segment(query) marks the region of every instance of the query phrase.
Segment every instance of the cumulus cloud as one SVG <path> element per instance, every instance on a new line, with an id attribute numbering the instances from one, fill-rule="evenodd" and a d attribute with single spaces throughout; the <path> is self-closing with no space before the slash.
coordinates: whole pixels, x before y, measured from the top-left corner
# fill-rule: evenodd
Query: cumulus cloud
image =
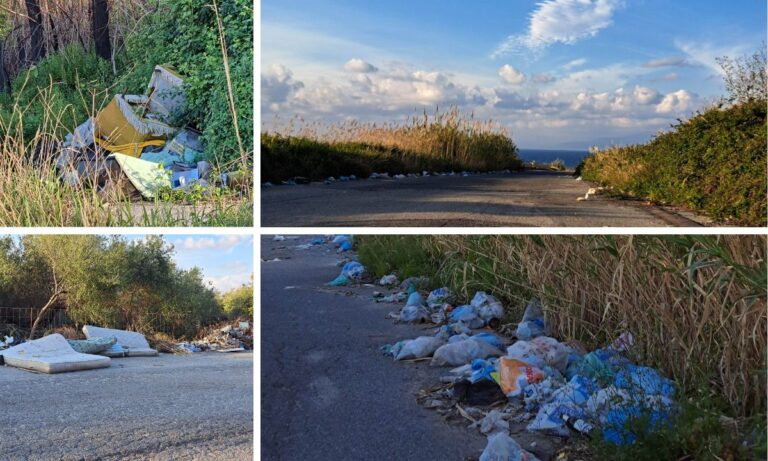
<path id="1" fill-rule="evenodd" d="M 180 246 L 187 250 L 214 250 L 225 251 L 236 247 L 242 243 L 247 241 L 252 237 L 243 235 L 225 235 L 227 236 L 213 237 L 188 237 L 181 241 Z"/>
<path id="2" fill-rule="evenodd" d="M 654 104 L 658 103 L 661 96 L 659 92 L 654 89 L 640 86 L 636 86 L 633 93 L 636 102 L 641 105 L 645 105 Z"/>
<path id="3" fill-rule="evenodd" d="M 690 64 L 685 57 L 668 57 L 648 61 L 643 64 L 643 67 L 650 68 L 676 67 L 680 67 L 689 66 Z"/>
<path id="4" fill-rule="evenodd" d="M 261 97 L 262 105 L 266 105 L 274 110 L 278 110 L 282 104 L 288 100 L 292 93 L 304 87 L 303 82 L 293 80 L 293 74 L 291 70 L 284 66 L 279 64 L 273 64 L 261 77 Z"/>
<path id="5" fill-rule="evenodd" d="M 526 78 L 525 74 L 519 71 L 513 67 L 507 64 L 505 64 L 499 69 L 498 73 L 504 82 L 514 85 L 518 85 L 523 83 Z"/>
<path id="6" fill-rule="evenodd" d="M 346 62 L 344 66 L 344 70 L 348 72 L 361 73 L 370 73 L 378 71 L 376 67 L 369 63 L 357 58 L 353 58 Z"/>
<path id="7" fill-rule="evenodd" d="M 623 0 L 544 0 L 538 4 L 538 8 L 531 14 L 527 34 L 510 36 L 494 50 L 492 57 L 497 57 L 522 48 L 526 48 L 530 50 L 540 50 L 555 43 L 572 44 L 584 39 L 595 36 L 599 31 L 608 27 L 612 24 L 613 15 L 623 4 Z"/>
<path id="8" fill-rule="evenodd" d="M 681 113 L 693 109 L 695 102 L 697 98 L 696 95 L 685 90 L 680 90 L 666 95 L 656 107 L 656 112 L 661 114 L 676 113 Z"/>

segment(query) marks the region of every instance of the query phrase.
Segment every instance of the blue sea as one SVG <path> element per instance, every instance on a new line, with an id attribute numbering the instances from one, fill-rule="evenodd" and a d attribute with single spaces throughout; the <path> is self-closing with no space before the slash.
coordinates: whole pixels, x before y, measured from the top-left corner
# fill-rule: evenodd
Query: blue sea
<path id="1" fill-rule="evenodd" d="M 589 151 L 569 150 L 556 150 L 534 149 L 521 149 L 519 149 L 519 157 L 524 161 L 535 161 L 538 163 L 549 163 L 557 159 L 563 160 L 566 166 L 570 168 L 575 168 L 579 164 L 583 157 L 587 155 Z"/>

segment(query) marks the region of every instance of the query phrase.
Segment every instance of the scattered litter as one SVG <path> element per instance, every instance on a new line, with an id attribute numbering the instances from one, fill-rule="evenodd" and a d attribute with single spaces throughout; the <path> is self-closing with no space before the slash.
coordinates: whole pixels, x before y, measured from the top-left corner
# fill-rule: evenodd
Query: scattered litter
<path id="1" fill-rule="evenodd" d="M 382 286 L 389 286 L 396 285 L 398 282 L 397 276 L 394 274 L 384 275 L 379 281 L 378 284 Z"/>
<path id="2" fill-rule="evenodd" d="M 365 272 L 364 266 L 358 262 L 354 261 L 351 261 L 344 264 L 340 273 L 335 279 L 328 283 L 329 286 L 345 286 L 354 281 L 359 281 Z"/>
<path id="3" fill-rule="evenodd" d="M 439 338 L 427 336 L 422 336 L 415 339 L 404 341 L 395 358 L 395 360 L 403 360 L 430 357 L 440 347 L 445 344 L 445 341 Z"/>
<path id="4" fill-rule="evenodd" d="M 539 300 L 535 298 L 530 300 L 525 310 L 522 321 L 518 324 L 517 331 L 517 338 L 523 340 L 529 340 L 538 336 L 545 334 L 545 330 L 544 315 Z"/>
<path id="5" fill-rule="evenodd" d="M 481 340 L 471 338 L 461 341 L 447 344 L 441 347 L 435 352 L 431 365 L 436 366 L 450 365 L 455 366 L 466 364 L 477 358 L 486 358 L 492 356 L 499 356 L 504 355 L 502 351 Z"/>
<path id="6" fill-rule="evenodd" d="M 480 380 L 474 383 L 467 379 L 456 382 L 453 386 L 452 397 L 460 402 L 475 406 L 487 406 L 499 402 L 508 400 L 507 398 L 496 383 L 486 380 Z"/>
<path id="7" fill-rule="evenodd" d="M 523 391 L 527 386 L 544 380 L 546 376 L 542 370 L 519 360 L 513 359 L 506 357 L 501 357 L 499 361 L 499 383 L 504 394 L 510 398 L 522 395 Z"/>
<path id="8" fill-rule="evenodd" d="M 488 436 L 488 442 L 486 447 L 480 457 L 478 461 L 538 461 L 537 457 L 522 448 L 514 439 L 504 432 L 497 432 Z"/>

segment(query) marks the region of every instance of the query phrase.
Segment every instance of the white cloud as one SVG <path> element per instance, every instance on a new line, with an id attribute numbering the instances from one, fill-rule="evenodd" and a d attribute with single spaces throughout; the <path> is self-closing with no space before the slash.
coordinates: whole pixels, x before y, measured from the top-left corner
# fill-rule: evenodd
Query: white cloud
<path id="1" fill-rule="evenodd" d="M 747 52 L 746 46 L 715 46 L 705 43 L 699 43 L 676 41 L 675 46 L 685 54 L 687 62 L 705 66 L 719 75 L 723 75 L 723 70 L 717 62 L 717 58 L 726 56 L 733 57 L 737 57 L 742 55 Z"/>
<path id="2" fill-rule="evenodd" d="M 680 113 L 691 110 L 694 106 L 697 98 L 696 95 L 685 90 L 680 90 L 666 95 L 656 107 L 656 112 L 661 114 L 674 113 Z"/>
<path id="3" fill-rule="evenodd" d="M 685 57 L 668 57 L 648 61 L 643 64 L 643 67 L 651 68 L 674 67 L 678 67 L 689 66 L 690 64 Z"/>
<path id="4" fill-rule="evenodd" d="M 213 237 L 188 237 L 181 241 L 181 247 L 187 250 L 212 250 L 225 251 L 236 247 L 242 243 L 247 241 L 252 237 L 243 235 L 225 235 L 227 236 Z"/>
<path id="5" fill-rule="evenodd" d="M 623 5 L 623 0 L 544 0 L 538 4 L 538 9 L 531 14 L 528 30 L 525 35 L 510 36 L 496 48 L 491 57 L 497 57 L 518 49 L 523 48 L 536 51 L 556 43 L 573 44 L 583 39 L 595 36 L 601 30 L 610 26 L 615 11 Z"/>
<path id="6" fill-rule="evenodd" d="M 293 74 L 291 70 L 284 66 L 279 64 L 273 64 L 261 77 L 261 97 L 262 105 L 270 107 L 273 110 L 278 110 L 289 98 L 292 94 L 300 89 L 304 86 L 303 82 L 293 80 Z"/>
<path id="7" fill-rule="evenodd" d="M 509 84 L 516 85 L 522 84 L 526 78 L 525 74 L 519 71 L 513 67 L 507 64 L 505 64 L 499 69 L 498 73 L 502 80 Z"/>
<path id="8" fill-rule="evenodd" d="M 660 96 L 659 92 L 654 89 L 640 86 L 636 86 L 633 93 L 635 101 L 641 105 L 646 105 L 658 103 Z"/>
<path id="9" fill-rule="evenodd" d="M 221 276 L 216 276 L 206 277 L 204 280 L 211 284 L 213 288 L 222 293 L 224 293 L 233 289 L 238 288 L 243 285 L 247 285 L 251 282 L 252 273 L 246 270 L 244 271 Z"/>
<path id="10" fill-rule="evenodd" d="M 349 72 L 362 73 L 370 73 L 378 71 L 376 67 L 369 63 L 357 58 L 353 58 L 346 62 L 343 69 Z"/>
<path id="11" fill-rule="evenodd" d="M 562 66 L 565 70 L 569 70 L 578 67 L 580 67 L 587 63 L 587 59 L 581 58 L 579 59 L 573 60 L 569 62 Z"/>

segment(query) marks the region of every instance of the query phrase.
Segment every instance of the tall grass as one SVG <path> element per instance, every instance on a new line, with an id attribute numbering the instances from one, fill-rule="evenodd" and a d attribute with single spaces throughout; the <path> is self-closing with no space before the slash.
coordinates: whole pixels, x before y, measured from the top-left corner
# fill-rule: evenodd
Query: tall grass
<path id="1" fill-rule="evenodd" d="M 473 114 L 464 114 L 455 106 L 444 113 L 437 109 L 431 114 L 424 112 L 401 123 L 364 123 L 357 121 L 349 121 L 336 124 L 323 124 L 319 122 L 306 122 L 300 118 L 293 118 L 283 123 L 277 118 L 272 129 L 262 133 L 262 180 L 286 179 L 291 176 L 306 176 L 316 180 L 322 178 L 302 159 L 312 157 L 314 152 L 323 151 L 324 157 L 333 163 L 322 169 L 323 173 L 336 169 L 338 175 L 355 174 L 355 170 L 379 168 L 378 172 L 405 173 L 448 168 L 462 170 L 486 171 L 521 168 L 517 146 L 503 127 L 491 120 L 476 120 Z"/>
<path id="2" fill-rule="evenodd" d="M 504 301 L 510 321 L 519 321 L 529 297 L 536 296 L 542 300 L 551 334 L 561 339 L 579 339 L 591 348 L 605 345 L 623 331 L 632 331 L 636 341 L 636 358 L 640 363 L 659 368 L 675 380 L 687 396 L 706 399 L 721 411 L 734 417 L 747 417 L 766 413 L 766 334 L 768 327 L 766 308 L 766 236 L 564 236 L 358 236 L 361 261 L 378 275 L 393 269 L 400 260 L 411 258 L 411 268 L 430 267 L 434 285 L 446 284 L 467 300 L 478 290 L 489 291 Z"/>

